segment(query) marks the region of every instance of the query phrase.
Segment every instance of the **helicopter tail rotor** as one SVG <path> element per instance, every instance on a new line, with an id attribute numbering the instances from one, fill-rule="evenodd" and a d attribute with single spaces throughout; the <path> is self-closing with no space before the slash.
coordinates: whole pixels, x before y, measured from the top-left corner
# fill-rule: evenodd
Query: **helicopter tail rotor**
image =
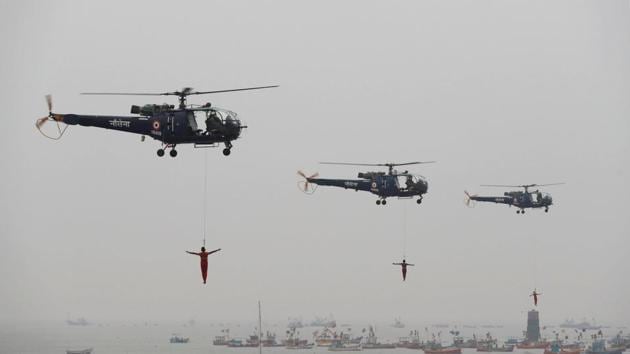
<path id="1" fill-rule="evenodd" d="M 299 181 L 298 184 L 298 188 L 303 192 L 307 194 L 313 194 L 317 188 L 317 184 L 311 183 L 310 184 L 310 179 L 312 179 L 318 177 L 319 175 L 318 173 L 314 173 L 314 174 L 310 176 L 306 176 L 302 171 L 297 171 L 297 174 L 304 178 L 304 181 Z"/>
<path id="2" fill-rule="evenodd" d="M 464 192 L 466 196 L 464 200 L 465 205 L 470 208 L 472 208 L 476 206 L 476 201 L 473 199 L 471 199 L 477 195 L 471 195 L 466 191 L 464 191 Z"/>
<path id="3" fill-rule="evenodd" d="M 54 140 L 58 140 L 62 137 L 68 126 L 66 125 L 62 128 L 59 123 L 63 123 L 63 118 L 61 115 L 55 114 L 52 111 L 53 105 L 52 96 L 49 94 L 45 96 L 49 113 L 47 116 L 40 118 L 36 120 L 35 125 L 39 132 L 44 136 L 50 139 Z M 42 129 L 46 122 L 53 121 L 56 123 L 57 129 L 56 136 L 52 136 L 43 131 Z"/>

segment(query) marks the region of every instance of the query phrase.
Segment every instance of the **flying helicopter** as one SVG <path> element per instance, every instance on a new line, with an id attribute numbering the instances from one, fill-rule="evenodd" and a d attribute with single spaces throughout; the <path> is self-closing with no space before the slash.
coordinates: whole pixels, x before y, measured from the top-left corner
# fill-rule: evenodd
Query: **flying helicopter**
<path id="1" fill-rule="evenodd" d="M 418 195 L 417 204 L 421 203 L 424 195 L 428 190 L 428 182 L 423 176 L 412 174 L 407 171 L 401 172 L 395 171 L 393 167 L 420 164 L 433 163 L 436 161 L 432 161 L 418 162 L 368 164 L 356 163 L 321 162 L 319 164 L 357 166 L 370 166 L 387 167 L 389 172 L 358 172 L 358 179 L 330 179 L 318 178 L 318 173 L 308 176 L 299 170 L 297 174 L 303 177 L 304 181 L 298 182 L 298 187 L 304 192 L 308 194 L 314 193 L 317 185 L 337 187 L 359 191 L 366 191 L 379 196 L 375 203 L 378 205 L 386 205 L 388 197 L 411 198 Z"/>
<path id="2" fill-rule="evenodd" d="M 275 85 L 211 91 L 195 91 L 191 88 L 187 87 L 179 91 L 159 93 L 126 93 L 98 92 L 80 93 L 84 95 L 122 95 L 145 96 L 177 96 L 179 100 L 179 106 L 164 104 L 148 104 L 141 106 L 131 105 L 131 116 L 110 116 L 52 113 L 52 97 L 48 94 L 46 98 L 49 111 L 48 116 L 38 119 L 35 124 L 40 133 L 53 140 L 60 140 L 69 125 L 82 125 L 114 130 L 142 135 L 141 142 L 148 136 L 161 142 L 162 146 L 157 151 L 158 156 L 164 156 L 166 148 L 170 148 L 170 157 L 177 157 L 177 152 L 174 148 L 179 144 L 192 144 L 196 147 L 207 147 L 216 146 L 220 143 L 224 144 L 223 154 L 227 156 L 231 154 L 232 141 L 238 139 L 242 130 L 247 127 L 241 123 L 235 112 L 213 106 L 209 103 L 201 105 L 187 105 L 186 100 L 188 96 L 263 89 L 279 87 Z M 48 135 L 41 129 L 47 121 L 55 122 L 57 126 L 57 136 Z M 205 129 L 201 129 L 201 124 L 205 124 Z M 66 124 L 63 128 L 58 123 Z"/>
<path id="3" fill-rule="evenodd" d="M 550 186 L 563 184 L 565 183 L 553 183 L 549 184 L 510 185 L 480 185 L 486 187 L 499 187 L 522 188 L 525 190 L 521 191 L 514 191 L 504 192 L 504 196 L 485 196 L 471 195 L 465 190 L 466 197 L 465 204 L 470 207 L 473 207 L 477 201 L 484 202 L 492 202 L 517 207 L 516 214 L 524 214 L 526 208 L 544 208 L 545 213 L 549 211 L 549 207 L 553 204 L 552 196 L 548 193 L 544 193 L 539 190 L 529 191 L 529 188 L 536 187 Z"/>

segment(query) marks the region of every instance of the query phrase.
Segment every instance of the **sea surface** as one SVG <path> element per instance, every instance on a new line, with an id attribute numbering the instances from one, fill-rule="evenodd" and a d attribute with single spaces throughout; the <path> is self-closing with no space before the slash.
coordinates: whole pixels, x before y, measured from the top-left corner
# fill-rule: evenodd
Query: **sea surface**
<path id="1" fill-rule="evenodd" d="M 221 333 L 222 329 L 229 327 L 231 338 L 245 338 L 254 332 L 255 324 L 242 324 L 218 325 L 199 324 L 175 325 L 153 323 L 131 324 L 105 324 L 82 326 L 71 326 L 61 323 L 57 325 L 40 326 L 28 325 L 13 326 L 7 325 L 0 326 L 0 354 L 49 354 L 58 353 L 65 354 L 66 349 L 77 349 L 94 348 L 93 354 L 119 354 L 206 353 L 251 354 L 259 352 L 257 348 L 230 348 L 212 345 L 213 338 Z M 448 331 L 459 330 L 465 338 L 471 338 L 474 332 L 480 339 L 489 332 L 501 342 L 511 337 L 521 338 L 526 323 L 521 326 L 503 326 L 492 328 L 477 326 L 473 328 L 460 326 L 438 327 L 427 325 L 408 326 L 404 328 L 394 328 L 388 325 L 376 325 L 376 334 L 382 343 L 395 343 L 399 337 L 408 336 L 411 330 L 419 330 L 421 339 L 427 340 L 436 335 L 445 346 L 451 343 L 453 337 Z M 293 353 L 316 354 L 330 353 L 325 347 L 306 350 L 288 350 L 282 347 L 276 348 L 263 348 L 263 353 Z M 269 331 L 276 334 L 278 340 L 286 338 L 286 325 L 267 325 L 263 324 L 263 331 Z M 369 326 L 365 324 L 337 326 L 336 330 L 350 331 L 354 337 L 362 335 L 363 329 Z M 420 350 L 404 349 L 363 350 L 371 354 L 386 354 L 414 352 L 422 354 Z M 302 339 L 307 339 L 311 342 L 315 331 L 321 331 L 322 327 L 305 327 L 298 330 Z M 174 334 L 190 338 L 189 344 L 170 344 L 169 339 Z M 543 337 L 550 339 L 555 338 L 553 331 L 561 331 L 561 328 L 546 328 L 543 332 Z M 523 350 L 515 349 L 513 354 L 542 354 L 542 350 Z M 620 331 L 616 326 L 602 330 L 606 336 L 611 337 Z M 563 334 L 569 335 L 570 341 L 575 339 L 575 331 L 567 329 Z M 474 349 L 464 349 L 463 354 L 477 353 Z"/>

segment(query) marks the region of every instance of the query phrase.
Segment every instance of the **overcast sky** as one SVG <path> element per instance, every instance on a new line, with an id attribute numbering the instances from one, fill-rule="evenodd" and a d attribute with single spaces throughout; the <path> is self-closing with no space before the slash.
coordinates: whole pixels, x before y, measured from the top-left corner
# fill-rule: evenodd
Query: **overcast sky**
<path id="1" fill-rule="evenodd" d="M 0 169 L 0 322 L 58 322 L 80 316 L 96 322 L 117 321 L 252 320 L 257 300 L 262 300 L 267 319 L 283 321 L 289 316 L 335 315 L 338 320 L 392 321 L 398 315 L 409 321 L 523 323 L 535 287 L 543 294 L 539 306 L 542 320 L 557 324 L 567 318 L 596 318 L 600 323 L 627 324 L 630 316 L 629 252 L 630 102 L 630 3 L 626 1 L 249 1 L 196 2 L 116 1 L 4 1 L 0 3 L 1 83 Z M 83 91 L 173 91 L 188 86 L 204 91 L 273 84 L 280 88 L 191 98 L 188 103 L 208 102 L 236 111 L 249 127 L 227 158 L 217 149 L 202 150 L 180 145 L 178 158 L 156 157 L 157 141 L 140 142 L 140 136 L 92 128 L 70 127 L 61 141 L 41 137 L 32 123 L 47 113 L 44 94 L 53 94 L 55 113 L 127 115 L 132 104 L 163 103 L 165 98 L 79 96 Z M 436 164 L 411 167 L 429 180 L 429 191 L 420 207 L 413 200 L 393 200 L 377 208 L 374 195 L 323 187 L 310 197 L 297 190 L 297 169 L 327 177 L 354 178 L 363 168 L 318 165 L 327 160 L 368 163 L 437 160 Z M 555 197 L 551 212 L 533 211 L 518 216 L 513 208 L 488 203 L 466 209 L 463 191 L 500 196 L 505 190 L 479 187 L 483 184 L 555 183 L 567 184 L 544 189 Z M 200 248 L 203 235 L 203 158 L 208 158 L 208 247 L 224 249 L 210 258 L 209 285 L 201 284 L 198 259 L 183 252 Z M 401 261 L 404 243 L 408 262 L 415 263 L 404 284 L 393 262 Z"/>

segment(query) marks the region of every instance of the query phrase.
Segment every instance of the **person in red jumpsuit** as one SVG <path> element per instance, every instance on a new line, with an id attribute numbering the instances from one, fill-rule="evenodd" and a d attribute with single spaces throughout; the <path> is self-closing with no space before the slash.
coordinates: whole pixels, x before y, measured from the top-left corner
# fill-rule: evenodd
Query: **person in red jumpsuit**
<path id="1" fill-rule="evenodd" d="M 539 295 L 543 295 L 541 293 L 537 293 L 535 289 L 530 296 L 532 296 L 534 300 L 534 305 L 537 306 L 538 298 Z"/>
<path id="2" fill-rule="evenodd" d="M 406 278 L 407 269 L 407 266 L 414 266 L 414 264 L 411 264 L 407 263 L 405 259 L 403 259 L 402 263 L 391 263 L 394 265 L 400 265 L 402 270 L 402 274 L 403 280 L 404 282 Z"/>
<path id="3" fill-rule="evenodd" d="M 186 251 L 187 253 L 199 256 L 200 258 L 201 271 L 203 280 L 203 283 L 206 284 L 207 275 L 208 263 L 208 257 L 209 255 L 219 251 L 222 249 L 218 249 L 208 252 L 206 252 L 205 247 L 201 247 L 201 252 L 197 253 L 198 252 L 194 252 Z"/>

